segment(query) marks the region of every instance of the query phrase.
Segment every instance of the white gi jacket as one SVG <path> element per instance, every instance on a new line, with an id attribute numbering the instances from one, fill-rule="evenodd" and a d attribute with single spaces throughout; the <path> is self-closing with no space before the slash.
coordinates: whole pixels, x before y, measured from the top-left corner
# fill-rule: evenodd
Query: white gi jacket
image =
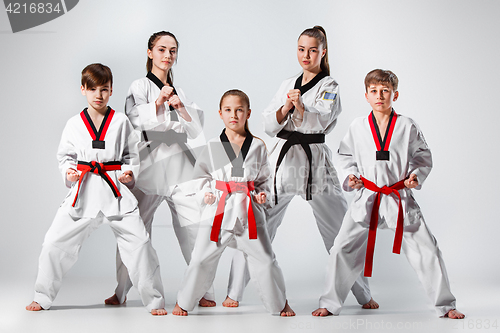
<path id="1" fill-rule="evenodd" d="M 346 135 L 341 142 L 338 152 L 339 162 L 339 170 L 341 170 L 344 190 L 353 191 L 348 185 L 348 176 L 352 174 L 359 178 L 361 176 L 374 183 L 379 187 L 392 185 L 406 178 L 413 173 L 417 175 L 419 186 L 415 188 L 419 190 L 433 167 L 431 153 L 423 136 L 417 125 L 413 120 L 402 115 L 398 115 L 388 150 L 390 155 L 390 160 L 376 160 L 376 154 L 377 148 L 370 127 L 368 116 L 358 118 L 353 121 Z M 348 212 L 355 221 L 369 224 L 372 208 L 376 193 L 363 187 L 356 194 L 352 201 Z M 405 220 L 403 224 L 408 225 L 418 222 L 422 215 L 419 207 L 412 195 L 412 191 L 406 187 L 399 191 L 401 198 Z M 390 228 L 396 228 L 398 212 L 398 205 L 397 196 L 392 195 L 382 195 L 379 210 L 379 217 L 384 219 L 386 224 Z"/>
<path id="2" fill-rule="evenodd" d="M 254 137 L 243 164 L 244 171 L 243 176 L 239 177 L 232 176 L 232 165 L 229 158 L 226 153 L 219 137 L 209 141 L 206 147 L 202 152 L 197 160 L 194 172 L 193 191 L 197 192 L 199 201 L 202 208 L 202 220 L 209 219 L 213 221 L 219 201 L 223 192 L 215 188 L 215 184 L 217 180 L 228 182 L 232 181 L 237 182 L 245 182 L 254 181 L 255 190 L 250 193 L 251 197 L 255 194 L 265 191 L 269 203 L 271 180 L 271 172 L 268 160 L 265 144 L 259 139 Z M 227 196 L 225 206 L 224 215 L 221 228 L 223 230 L 242 230 L 247 227 L 247 219 L 248 207 L 250 198 L 245 193 L 237 192 Z M 252 197 L 252 205 L 257 225 L 265 225 L 264 204 L 255 204 Z M 211 205 L 207 205 L 203 202 L 205 192 L 213 192 L 217 199 L 215 203 Z M 238 152 L 239 148 L 235 145 L 231 145 L 234 151 Z"/>
<path id="3" fill-rule="evenodd" d="M 188 122 L 178 115 L 178 121 L 171 121 L 172 112 L 167 103 L 161 106 L 162 110 L 157 117 L 155 102 L 160 93 L 160 88 L 148 78 L 144 77 L 133 82 L 129 89 L 125 106 L 125 111 L 135 129 L 142 135 L 143 130 L 167 131 L 172 130 L 178 133 L 185 133 L 188 139 L 193 139 L 199 136 L 202 131 L 204 119 L 203 111 L 194 103 L 188 100 L 181 88 L 175 87 L 178 96 L 184 105 L 192 120 Z M 162 143 L 145 159 L 141 161 L 141 166 L 136 185 L 147 194 L 170 195 L 175 186 L 191 179 L 193 166 L 179 145 L 175 144 L 168 146 Z M 141 141 L 139 149 L 144 149 L 147 142 Z"/>
<path id="4" fill-rule="evenodd" d="M 94 149 L 92 143 L 93 139 L 80 115 L 76 115 L 69 119 L 63 131 L 57 154 L 57 158 L 59 162 L 59 168 L 66 186 L 71 189 L 61 205 L 61 208 L 66 208 L 71 216 L 80 218 L 84 217 L 95 218 L 100 210 L 106 216 L 121 216 L 136 209 L 137 203 L 135 197 L 127 187 L 118 181 L 118 176 L 127 170 L 133 171 L 135 177 L 139 170 L 138 144 L 139 140 L 130 122 L 124 114 L 115 112 L 104 138 L 105 149 Z M 69 167 L 77 170 L 78 161 L 90 162 L 95 161 L 100 163 L 105 162 L 117 161 L 122 162 L 121 171 L 106 171 L 122 195 L 116 199 L 111 188 L 100 175 L 88 172 L 84 175 L 75 206 L 71 207 L 78 188 L 78 182 L 69 182 L 66 177 L 66 172 Z"/>
<path id="5" fill-rule="evenodd" d="M 301 97 L 305 109 L 303 120 L 298 119 L 299 112 L 289 113 L 282 123 L 277 123 L 276 113 L 285 103 L 288 91 L 294 88 L 295 81 L 300 74 L 284 81 L 281 85 L 268 107 L 264 110 L 263 115 L 266 133 L 272 137 L 276 136 L 282 129 L 309 134 L 323 133 L 328 135 L 336 125 L 337 117 L 342 112 L 337 82 L 329 75 L 323 78 Z M 306 191 L 307 176 L 309 171 L 309 166 L 307 157 L 300 145 L 294 145 L 288 151 L 279 168 L 276 177 L 278 195 L 282 193 L 305 195 Z M 322 193 L 326 187 L 327 174 L 336 176 L 336 172 L 331 159 L 332 153 L 326 144 L 310 144 L 312 155 L 312 195 Z M 273 146 L 270 155 L 274 167 L 280 152 L 286 140 L 277 137 L 277 141 Z"/>

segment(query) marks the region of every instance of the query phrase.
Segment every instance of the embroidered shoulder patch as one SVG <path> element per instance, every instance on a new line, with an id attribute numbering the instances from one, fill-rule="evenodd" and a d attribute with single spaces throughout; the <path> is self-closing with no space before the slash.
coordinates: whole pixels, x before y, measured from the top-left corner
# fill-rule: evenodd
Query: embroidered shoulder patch
<path id="1" fill-rule="evenodd" d="M 337 94 L 330 92 L 324 92 L 323 99 L 324 100 L 335 100 Z"/>

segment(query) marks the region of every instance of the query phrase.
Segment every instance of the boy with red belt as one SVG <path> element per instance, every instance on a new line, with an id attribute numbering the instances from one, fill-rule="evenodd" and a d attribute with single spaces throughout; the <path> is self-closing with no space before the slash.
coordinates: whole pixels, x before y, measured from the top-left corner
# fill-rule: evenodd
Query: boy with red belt
<path id="1" fill-rule="evenodd" d="M 327 270 L 327 279 L 324 293 L 320 299 L 320 307 L 311 314 L 317 316 L 338 315 L 352 285 L 364 268 L 365 276 L 371 276 L 376 233 L 378 228 L 386 228 L 395 229 L 393 253 L 399 253 L 402 247 L 409 262 L 416 272 L 435 308 L 439 315 L 455 319 L 465 318 L 463 314 L 456 310 L 455 299 L 450 290 L 450 286 L 441 253 L 434 237 L 426 225 L 419 207 L 412 195 L 411 188 L 420 189 L 432 167 L 431 153 L 420 130 L 413 120 L 396 113 L 391 104 L 398 99 L 398 78 L 391 71 L 376 69 L 367 74 L 365 81 L 366 92 L 365 96 L 373 110 L 369 116 L 356 119 L 351 125 L 338 150 L 339 164 L 345 175 L 343 187 L 346 191 L 357 191 L 349 209 L 345 216 L 342 226 L 331 250 Z"/>

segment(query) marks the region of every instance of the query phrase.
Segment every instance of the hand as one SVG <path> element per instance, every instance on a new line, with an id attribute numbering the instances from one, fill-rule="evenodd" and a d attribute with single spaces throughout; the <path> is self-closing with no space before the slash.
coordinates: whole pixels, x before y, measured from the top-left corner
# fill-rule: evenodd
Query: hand
<path id="1" fill-rule="evenodd" d="M 299 111 L 302 116 L 304 112 L 304 107 L 303 103 L 301 99 L 301 93 L 299 89 L 293 89 L 289 91 L 287 95 L 287 103 L 289 99 L 291 103 L 292 103 L 295 108 L 295 109 Z"/>
<path id="2" fill-rule="evenodd" d="M 211 205 L 215 202 L 216 198 L 214 194 L 210 192 L 205 192 L 204 199 L 205 204 L 210 205 Z"/>
<path id="3" fill-rule="evenodd" d="M 417 177 L 415 174 L 411 174 L 409 178 L 407 178 L 404 182 L 404 184 L 407 188 L 412 189 L 418 186 L 419 185 Z"/>
<path id="4" fill-rule="evenodd" d="M 184 106 L 180 99 L 177 95 L 172 95 L 168 101 L 168 104 L 175 108 L 174 109 L 178 110 L 184 107 Z"/>
<path id="5" fill-rule="evenodd" d="M 259 204 L 264 204 L 266 201 L 267 196 L 265 192 L 261 192 L 255 195 L 254 196 L 254 201 L 258 203 Z"/>
<path id="6" fill-rule="evenodd" d="M 359 179 L 355 176 L 352 173 L 349 177 L 348 186 L 354 189 L 359 189 L 363 187 L 364 187 L 364 185 L 363 181 Z"/>
<path id="7" fill-rule="evenodd" d="M 121 183 L 126 184 L 130 183 L 134 179 L 133 172 L 130 170 L 128 170 L 124 172 L 118 177 L 118 179 Z"/>
<path id="8" fill-rule="evenodd" d="M 80 176 L 78 172 L 76 170 L 72 168 L 68 168 L 66 172 L 66 177 L 68 181 L 72 182 L 76 182 L 79 180 Z"/>
<path id="9" fill-rule="evenodd" d="M 281 114 L 282 112 L 283 116 L 286 116 L 288 113 L 294 106 L 291 100 L 287 94 L 287 98 L 284 105 L 283 105 L 281 109 Z"/>
<path id="10" fill-rule="evenodd" d="M 173 88 L 167 85 L 161 89 L 160 94 L 157 99 L 155 103 L 157 107 L 161 106 L 163 104 L 168 101 L 171 96 L 173 92 Z"/>

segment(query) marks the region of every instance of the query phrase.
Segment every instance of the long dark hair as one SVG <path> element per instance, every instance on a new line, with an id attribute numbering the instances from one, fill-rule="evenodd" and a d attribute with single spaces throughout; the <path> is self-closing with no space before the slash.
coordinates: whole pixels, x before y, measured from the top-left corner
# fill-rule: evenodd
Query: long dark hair
<path id="1" fill-rule="evenodd" d="M 326 32 L 323 27 L 319 26 L 315 26 L 312 28 L 310 28 L 303 31 L 299 37 L 300 39 L 300 36 L 305 35 L 309 37 L 316 38 L 317 40 L 322 46 L 326 51 L 325 55 L 322 58 L 320 66 L 321 70 L 327 73 L 327 75 L 330 75 L 330 70 L 328 58 L 328 50 Z"/>
<path id="2" fill-rule="evenodd" d="M 163 36 L 167 36 L 171 37 L 176 41 L 177 51 L 179 47 L 179 43 L 175 35 L 170 32 L 165 31 L 161 31 L 155 33 L 151 35 L 148 41 L 148 50 L 153 51 L 153 49 L 157 41 Z M 167 74 L 167 83 L 171 86 L 173 86 L 173 76 L 172 69 L 170 68 Z M 151 58 L 147 57 L 147 59 L 146 68 L 148 72 L 151 72 L 153 65 L 153 63 Z"/>

